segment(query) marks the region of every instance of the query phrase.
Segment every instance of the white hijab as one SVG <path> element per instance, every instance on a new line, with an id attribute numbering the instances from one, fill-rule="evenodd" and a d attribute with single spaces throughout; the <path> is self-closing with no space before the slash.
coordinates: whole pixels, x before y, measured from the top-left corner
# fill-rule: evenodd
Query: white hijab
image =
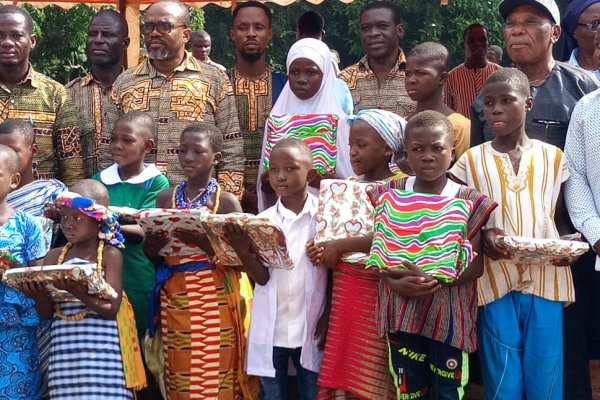
<path id="1" fill-rule="evenodd" d="M 338 115 L 336 175 L 340 178 L 346 178 L 353 175 L 349 157 L 349 126 L 346 115 L 338 101 L 335 95 L 335 87 L 336 75 L 333 65 L 331 51 L 327 45 L 322 41 L 310 38 L 306 38 L 295 42 L 289 50 L 286 63 L 288 74 L 292 62 L 300 58 L 308 59 L 315 63 L 323 73 L 323 78 L 318 92 L 311 99 L 301 100 L 292 91 L 288 82 L 283 89 L 270 114 L 278 116 L 292 114 L 300 115 L 305 114 L 333 114 Z M 263 160 L 261 159 L 257 189 L 259 200 L 258 204 L 260 212 L 273 204 L 273 199 L 267 199 L 262 191 L 260 177 L 264 173 Z M 266 134 L 263 140 L 263 159 L 266 140 Z M 317 190 L 310 190 L 314 193 L 318 194 Z"/>

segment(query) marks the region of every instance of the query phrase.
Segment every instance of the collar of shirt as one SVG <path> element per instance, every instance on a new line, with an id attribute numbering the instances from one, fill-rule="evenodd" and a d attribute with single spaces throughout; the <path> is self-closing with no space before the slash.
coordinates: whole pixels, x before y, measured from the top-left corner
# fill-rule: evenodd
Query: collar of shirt
<path id="1" fill-rule="evenodd" d="M 301 212 L 297 214 L 286 208 L 282 203 L 280 197 L 275 205 L 276 217 L 283 221 L 292 219 L 293 223 L 303 217 L 306 213 L 311 217 L 315 216 L 317 212 L 318 208 L 318 199 L 313 195 L 307 192 L 307 198 L 304 204 L 304 206 Z"/>
<path id="2" fill-rule="evenodd" d="M 390 72 L 403 71 L 405 70 L 406 62 L 406 58 L 404 53 L 402 49 L 398 47 L 399 53 L 397 62 Z M 359 62 L 359 68 L 372 73 L 372 70 L 370 68 L 368 60 L 368 55 L 364 55 Z"/>
<path id="3" fill-rule="evenodd" d="M 176 72 L 182 72 L 187 70 L 191 71 L 195 71 L 199 72 L 202 68 L 199 61 L 196 60 L 190 53 L 186 51 L 184 55 L 184 59 L 182 61 L 169 75 L 170 75 Z M 149 75 L 150 78 L 154 78 L 158 76 L 162 76 L 162 74 L 156 70 L 152 64 L 150 59 L 148 57 L 132 72 L 136 75 Z"/>
<path id="4" fill-rule="evenodd" d="M 14 87 L 28 83 L 34 88 L 38 88 L 40 84 L 40 75 L 42 74 L 37 73 L 33 68 L 31 64 L 29 64 L 29 68 L 27 73 L 23 80 Z M 6 87 L 4 84 L 0 83 L 0 86 L 5 90 L 10 92 Z"/>
<path id="5" fill-rule="evenodd" d="M 143 183 L 157 176 L 161 175 L 161 173 L 158 169 L 155 164 L 145 164 L 145 168 L 140 174 L 125 181 L 122 180 L 119 174 L 118 169 L 118 165 L 115 163 L 100 173 L 100 178 L 103 184 L 107 185 L 111 185 L 121 183 L 125 183 L 136 184 Z"/>
<path id="6" fill-rule="evenodd" d="M 81 77 L 81 87 L 86 86 L 92 84 L 92 83 L 97 85 L 103 88 L 109 89 L 112 85 L 109 87 L 105 87 L 101 82 L 94 78 L 91 69 L 87 74 Z M 122 68 L 121 73 L 126 69 Z"/>

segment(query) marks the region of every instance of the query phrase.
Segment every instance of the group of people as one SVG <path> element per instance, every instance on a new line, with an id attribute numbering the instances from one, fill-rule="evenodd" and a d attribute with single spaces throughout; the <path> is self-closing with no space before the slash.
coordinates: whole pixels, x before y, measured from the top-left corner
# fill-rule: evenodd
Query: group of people
<path id="1" fill-rule="evenodd" d="M 209 58 L 211 39 L 206 31 L 191 32 L 188 8 L 177 0 L 161 0 L 148 7 L 141 28 L 148 56 L 138 65 L 123 71 L 123 54 L 129 43 L 126 20 L 114 10 L 98 10 L 88 25 L 87 52 L 92 69 L 64 86 L 35 71 L 28 59 L 37 42 L 29 12 L 12 4 L 0 7 L 0 272 L 16 266 L 91 264 L 118 295 L 109 299 L 88 292 L 87 286 L 68 278 L 54 278 L 52 285 L 70 296 L 56 298 L 42 282 L 24 281 L 16 288 L 0 282 L 0 399 L 287 399 L 293 382 L 301 399 L 461 399 L 469 380 L 469 355 L 477 350 L 485 394 L 488 399 L 591 399 L 588 359 L 598 357 L 595 317 L 600 243 L 600 171 L 593 160 L 599 159 L 600 101 L 600 0 L 572 0 L 562 20 L 571 50 L 569 63 L 554 60 L 552 51 L 561 34 L 560 10 L 553 0 L 503 0 L 500 4 L 505 48 L 515 68 L 502 68 L 484 26 L 474 23 L 463 32 L 465 62 L 451 70 L 448 50 L 440 43 L 424 42 L 405 52 L 398 46 L 405 30 L 394 4 L 384 1 L 371 2 L 360 11 L 360 39 L 366 56 L 340 72 L 332 51 L 323 40 L 324 18 L 309 10 L 297 22 L 297 40 L 288 51 L 285 73 L 269 67 L 265 52 L 273 34 L 269 6 L 253 0 L 236 4 L 229 33 L 236 47 L 236 64 L 229 70 Z M 375 191 L 393 188 L 466 200 L 472 204 L 465 232 L 476 256 L 453 284 L 442 283 L 411 262 L 376 272 L 343 257 L 350 252 L 370 253 L 374 235 L 314 242 L 319 207 L 318 188 L 324 178 L 372 183 Z M 223 266 L 206 234 L 187 229 L 146 231 L 109 207 L 203 210 L 218 214 L 244 212 L 266 217 L 283 232 L 293 269 L 268 268 L 245 228 L 229 221 L 222 233 L 241 261 L 239 266 Z M 309 145 L 295 137 L 282 138 L 272 149 L 265 169 L 265 126 L 270 115 L 336 115 L 336 172 L 317 172 Z M 516 262 L 498 236 L 558 239 L 579 232 L 593 249 L 578 260 Z M 165 253 L 173 237 L 194 251 Z"/>

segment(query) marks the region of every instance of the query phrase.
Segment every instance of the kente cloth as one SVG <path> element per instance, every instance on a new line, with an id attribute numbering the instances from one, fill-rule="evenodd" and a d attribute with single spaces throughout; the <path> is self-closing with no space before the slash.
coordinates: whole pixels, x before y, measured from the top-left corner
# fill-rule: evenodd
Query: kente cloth
<path id="1" fill-rule="evenodd" d="M 190 123 L 203 122 L 214 125 L 222 132 L 224 141 L 221 160 L 216 169 L 216 174 L 223 189 L 241 197 L 243 189 L 244 163 L 242 135 L 240 131 L 237 112 L 231 84 L 226 74 L 215 67 L 198 61 L 187 52 L 182 63 L 166 76 L 156 70 L 148 58 L 140 64 L 125 71 L 114 82 L 111 96 L 112 100 L 106 116 L 106 131 L 112 130 L 119 116 L 127 112 L 135 110 L 145 111 L 154 118 L 158 128 L 155 140 L 155 147 L 146 158 L 146 162 L 156 163 L 157 167 L 166 175 L 171 185 L 179 183 L 184 177 L 178 158 L 179 145 L 181 133 Z"/>
<path id="2" fill-rule="evenodd" d="M 366 55 L 357 63 L 348 67 L 340 72 L 339 78 L 346 82 L 354 100 L 354 112 L 356 113 L 361 110 L 366 109 L 382 109 L 395 113 L 401 117 L 405 118 L 415 110 L 416 104 L 408 95 L 405 85 L 405 73 L 406 59 L 402 49 L 399 49 L 398 61 L 385 78 L 383 82 L 379 82 L 369 65 L 368 56 Z"/>
<path id="3" fill-rule="evenodd" d="M 28 73 L 24 80 L 11 89 L 0 83 L 0 122 L 10 118 L 14 118 L 31 121 L 33 125 L 38 152 L 34 160 L 34 172 L 36 177 L 42 179 L 49 179 L 56 178 L 68 185 L 72 185 L 85 177 L 81 155 L 80 133 L 74 108 L 71 100 L 65 88 L 59 83 L 37 72 L 30 65 Z"/>
<path id="4" fill-rule="evenodd" d="M 425 299 L 411 298 L 403 298 L 395 293 L 381 281 L 379 285 L 379 295 L 377 299 L 377 324 L 380 334 L 384 335 L 388 332 L 402 332 L 420 335 L 449 345 L 466 352 L 474 352 L 477 347 L 476 319 L 477 315 L 477 292 L 476 281 L 468 282 L 461 285 L 444 285 L 432 295 Z M 472 239 L 486 222 L 497 204 L 486 196 L 470 188 L 452 182 L 452 190 L 457 198 L 469 201 L 473 204 L 467 227 L 467 238 Z M 404 178 L 397 181 L 396 188 L 408 188 L 407 181 L 414 178 Z"/>
<path id="5" fill-rule="evenodd" d="M 306 143 L 311 150 L 313 162 L 313 165 L 319 173 L 323 174 L 327 172 L 335 173 L 336 168 L 337 154 L 336 140 L 337 134 L 338 116 L 329 114 L 308 114 L 306 115 L 280 115 L 282 116 L 271 115 L 268 120 L 267 124 L 266 143 L 263 161 L 265 170 L 268 170 L 270 157 L 273 148 L 282 138 L 296 138 L 301 140 Z"/>
<path id="6" fill-rule="evenodd" d="M 488 62 L 484 68 L 467 68 L 464 63 L 451 70 L 448 74 L 444 90 L 445 98 L 445 102 L 449 107 L 467 118 L 470 118 L 470 109 L 475 99 L 483 87 L 489 76 L 501 68 L 498 64 Z"/>
<path id="7" fill-rule="evenodd" d="M 404 269 L 403 261 L 408 261 L 414 263 L 429 275 L 445 283 L 451 283 L 458 278 L 474 257 L 471 245 L 467 238 L 467 223 L 472 210 L 472 202 L 464 200 L 437 195 L 412 192 L 396 189 L 388 189 L 376 197 L 376 203 L 373 241 L 367 267 L 374 267 L 382 269 Z"/>
<path id="8" fill-rule="evenodd" d="M 376 399 L 396 399 L 395 389 L 389 371 L 387 342 L 379 335 L 375 322 L 375 316 L 379 277 L 373 273 L 365 270 L 364 265 L 355 266 L 340 262 L 333 274 L 333 288 L 329 327 L 319 377 L 319 400 L 350 398 L 354 397 L 367 400 Z"/>
<path id="9" fill-rule="evenodd" d="M 90 176 L 109 167 L 113 162 L 109 149 L 111 131 L 107 125 L 107 111 L 111 102 L 110 93 L 112 86 L 108 87 L 104 86 L 92 76 L 89 71 L 86 75 L 75 79 L 65 85 L 74 105 L 78 120 L 81 136 L 82 155 L 86 176 Z"/>
<path id="10" fill-rule="evenodd" d="M 236 101 L 239 122 L 243 138 L 245 162 L 244 169 L 244 196 L 242 200 L 242 205 L 245 212 L 258 213 L 255 192 L 261 155 L 266 120 L 272 108 L 287 81 L 287 76 L 282 72 L 268 67 L 263 74 L 255 77 L 246 77 L 241 75 L 238 69 L 235 67 L 228 71 L 228 75 L 231 82 Z"/>
<path id="11" fill-rule="evenodd" d="M 135 316 L 133 308 L 125 292 L 123 292 L 120 306 L 116 316 L 124 375 L 127 388 L 136 391 L 145 388 L 147 384 L 144 365 L 142 361 L 142 355 L 135 320 Z"/>

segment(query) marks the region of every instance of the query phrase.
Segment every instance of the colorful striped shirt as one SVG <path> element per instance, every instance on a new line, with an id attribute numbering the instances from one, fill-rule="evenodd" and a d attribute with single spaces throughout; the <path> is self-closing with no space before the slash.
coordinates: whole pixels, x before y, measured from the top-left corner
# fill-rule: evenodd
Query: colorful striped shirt
<path id="1" fill-rule="evenodd" d="M 569 177 L 569 169 L 563 153 L 559 148 L 533 139 L 531 147 L 522 153 L 518 173 L 515 173 L 508 154 L 495 151 L 490 141 L 469 149 L 449 171 L 455 177 L 480 192 L 486 194 L 498 204 L 498 208 L 487 223 L 486 228 L 498 227 L 509 235 L 536 238 L 560 238 L 554 220 L 555 208 L 562 185 Z M 484 255 L 484 272 L 478 283 L 479 306 L 488 304 L 514 290 L 555 301 L 574 302 L 575 296 L 570 268 L 558 267 L 549 262 L 542 260 L 525 264 L 507 259 L 493 260 Z"/>
<path id="2" fill-rule="evenodd" d="M 40 179 L 32 182 L 8 194 L 6 199 L 8 204 L 17 211 L 22 211 L 37 217 L 42 217 L 44 214 L 44 205 L 49 202 L 52 202 L 58 195 L 67 190 L 66 186 L 61 182 L 55 179 L 46 180 Z"/>
<path id="3" fill-rule="evenodd" d="M 478 69 L 467 68 L 464 63 L 454 68 L 448 74 L 445 89 L 445 102 L 449 107 L 466 117 L 470 119 L 470 108 L 473 102 L 483 87 L 486 81 L 490 75 L 503 67 L 494 63 L 488 62 L 486 67 Z"/>
<path id="4" fill-rule="evenodd" d="M 70 98 L 64 86 L 48 77 L 37 72 L 30 66 L 28 73 L 24 80 L 11 89 L 0 83 L 0 122 L 10 118 L 16 118 L 32 122 L 35 134 L 35 140 L 38 147 L 38 152 L 34 160 L 34 171 L 37 178 L 44 179 L 57 178 L 70 185 L 84 178 L 84 173 L 81 155 L 80 134 L 74 108 Z"/>

